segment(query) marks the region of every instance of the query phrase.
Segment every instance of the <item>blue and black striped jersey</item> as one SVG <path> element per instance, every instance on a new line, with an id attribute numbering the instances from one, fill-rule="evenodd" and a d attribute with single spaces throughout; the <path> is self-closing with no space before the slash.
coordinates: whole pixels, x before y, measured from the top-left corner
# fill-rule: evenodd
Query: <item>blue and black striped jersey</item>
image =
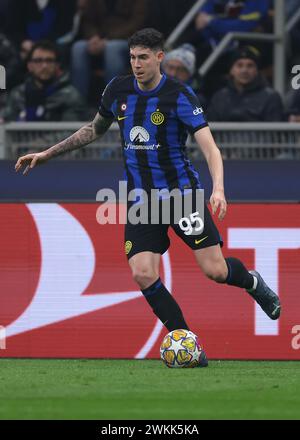
<path id="1" fill-rule="evenodd" d="M 154 188 L 171 190 L 175 188 L 185 189 L 190 188 L 202 188 L 198 174 L 186 156 L 186 149 L 187 129 L 192 133 L 208 125 L 197 97 L 191 88 L 164 75 L 156 88 L 150 91 L 141 91 L 134 76 L 130 76 L 116 77 L 108 84 L 102 96 L 99 112 L 105 118 L 115 118 L 118 122 L 121 134 L 123 152 L 128 189 L 140 188 L 149 191 Z"/>

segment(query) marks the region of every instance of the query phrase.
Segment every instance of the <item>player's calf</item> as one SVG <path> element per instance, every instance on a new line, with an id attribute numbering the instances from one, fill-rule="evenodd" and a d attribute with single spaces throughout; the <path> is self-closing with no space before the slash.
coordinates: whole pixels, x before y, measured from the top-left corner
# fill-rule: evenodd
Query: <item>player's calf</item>
<path id="1" fill-rule="evenodd" d="M 155 314 L 165 326 L 169 331 L 171 331 L 180 328 L 190 330 L 184 318 L 181 310 L 178 304 L 164 285 L 159 278 L 152 285 L 145 289 L 142 289 L 142 293 Z"/>
<path id="2" fill-rule="evenodd" d="M 206 265 L 202 268 L 204 274 L 210 279 L 214 281 L 219 283 L 223 283 L 226 279 L 227 275 L 227 268 L 225 263 L 224 260 L 217 263 L 214 263 Z"/>

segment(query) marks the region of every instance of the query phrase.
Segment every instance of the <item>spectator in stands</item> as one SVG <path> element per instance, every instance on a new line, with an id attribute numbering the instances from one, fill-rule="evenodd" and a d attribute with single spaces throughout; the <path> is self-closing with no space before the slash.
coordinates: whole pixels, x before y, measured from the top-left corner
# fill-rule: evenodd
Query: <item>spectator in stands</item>
<path id="1" fill-rule="evenodd" d="M 254 31 L 259 24 L 268 14 L 269 0 L 207 0 L 200 10 L 195 20 L 195 28 L 203 39 L 213 48 L 228 32 L 249 32 Z"/>
<path id="2" fill-rule="evenodd" d="M 146 4 L 146 0 L 78 0 L 78 7 L 81 11 L 81 22 L 77 41 L 73 44 L 71 58 L 72 81 L 74 86 L 80 91 L 82 95 L 88 96 L 91 76 L 92 61 L 96 62 L 98 66 L 103 65 L 105 81 L 107 83 L 115 76 L 126 73 L 129 66 L 129 51 L 127 42 L 127 38 L 135 31 L 142 27 L 145 19 Z"/>
<path id="3" fill-rule="evenodd" d="M 215 93 L 209 106 L 207 114 L 208 120 L 215 121 L 239 121 L 243 122 L 260 121 L 279 121 L 283 120 L 283 107 L 280 95 L 268 85 L 259 72 L 259 54 L 255 48 L 251 47 L 244 47 L 234 52 L 231 62 L 230 74 L 230 78 L 227 86 Z"/>
<path id="4" fill-rule="evenodd" d="M 165 73 L 171 77 L 173 77 L 184 83 L 191 84 L 193 78 L 195 73 L 196 59 L 194 47 L 188 44 L 185 44 L 169 52 L 165 56 L 165 58 L 162 66 Z"/>
<path id="5" fill-rule="evenodd" d="M 21 82 L 22 78 L 21 73 L 22 71 L 21 66 L 21 62 L 17 51 L 13 44 L 4 34 L 0 34 L 0 65 L 5 66 L 6 72 L 6 84 L 7 90 L 9 90 L 16 85 Z"/>
<path id="6" fill-rule="evenodd" d="M 28 66 L 29 77 L 25 82 L 13 89 L 9 95 L 7 105 L 4 111 L 3 116 L 4 120 L 9 121 L 76 121 L 85 119 L 85 109 L 83 104 L 83 100 L 79 93 L 69 82 L 68 74 L 62 72 L 59 64 L 57 47 L 53 43 L 46 41 L 42 41 L 35 44 L 30 54 L 27 66 Z"/>
<path id="7" fill-rule="evenodd" d="M 74 13 L 77 0 L 9 0 L 9 8 L 5 15 L 6 33 L 14 43 L 17 48 L 20 52 L 20 57 L 22 61 L 23 81 L 25 77 L 27 57 L 31 50 L 35 42 L 42 40 L 49 40 L 57 42 L 61 36 L 68 32 L 72 27 L 72 20 Z M 66 61 L 69 57 L 69 48 L 64 46 L 60 50 Z M 0 9 L 0 23 L 1 21 L 1 7 Z"/>
<path id="8" fill-rule="evenodd" d="M 195 50 L 193 46 L 189 44 L 183 44 L 183 45 L 167 53 L 164 60 L 162 67 L 164 71 L 167 75 L 176 79 L 193 87 L 193 88 L 197 93 L 200 101 L 202 105 L 205 105 L 205 100 L 204 96 L 198 93 L 198 89 L 197 84 L 195 80 L 196 64 L 196 57 Z"/>
<path id="9" fill-rule="evenodd" d="M 267 15 L 269 0 L 207 0 L 196 15 L 194 24 L 185 40 L 196 47 L 197 54 L 196 59 L 198 68 L 206 60 L 214 49 L 226 34 L 236 31 L 241 32 L 248 32 L 255 31 L 264 20 Z M 232 51 L 238 47 L 238 41 L 232 41 L 223 52 L 210 69 L 203 79 L 205 94 L 209 100 L 214 92 L 225 84 L 226 67 Z"/>
<path id="10" fill-rule="evenodd" d="M 11 0 L 11 21 L 13 24 L 11 31 L 11 35 L 15 42 L 21 46 L 23 42 L 31 43 L 45 39 L 54 41 L 72 28 L 72 19 L 75 10 L 76 0 Z"/>

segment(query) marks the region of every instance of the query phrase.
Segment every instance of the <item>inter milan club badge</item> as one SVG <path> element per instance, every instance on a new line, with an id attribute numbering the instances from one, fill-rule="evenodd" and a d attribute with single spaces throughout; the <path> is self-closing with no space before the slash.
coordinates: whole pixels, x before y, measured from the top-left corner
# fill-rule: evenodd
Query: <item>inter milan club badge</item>
<path id="1" fill-rule="evenodd" d="M 132 242 L 130 241 L 126 241 L 125 246 L 125 252 L 127 256 L 130 252 L 132 248 Z"/>
<path id="2" fill-rule="evenodd" d="M 127 109 L 127 106 L 124 102 L 121 106 L 121 110 L 124 111 Z"/>
<path id="3" fill-rule="evenodd" d="M 161 125 L 164 121 L 164 115 L 157 109 L 156 111 L 151 114 L 151 122 L 155 125 Z"/>

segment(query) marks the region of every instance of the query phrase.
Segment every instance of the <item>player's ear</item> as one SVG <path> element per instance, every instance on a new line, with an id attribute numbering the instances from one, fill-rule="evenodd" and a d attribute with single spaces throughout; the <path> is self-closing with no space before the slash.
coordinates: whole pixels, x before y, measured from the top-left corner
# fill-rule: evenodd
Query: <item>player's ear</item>
<path id="1" fill-rule="evenodd" d="M 157 58 L 160 63 L 162 63 L 164 59 L 165 55 L 163 51 L 159 51 L 158 53 L 157 51 Z"/>

